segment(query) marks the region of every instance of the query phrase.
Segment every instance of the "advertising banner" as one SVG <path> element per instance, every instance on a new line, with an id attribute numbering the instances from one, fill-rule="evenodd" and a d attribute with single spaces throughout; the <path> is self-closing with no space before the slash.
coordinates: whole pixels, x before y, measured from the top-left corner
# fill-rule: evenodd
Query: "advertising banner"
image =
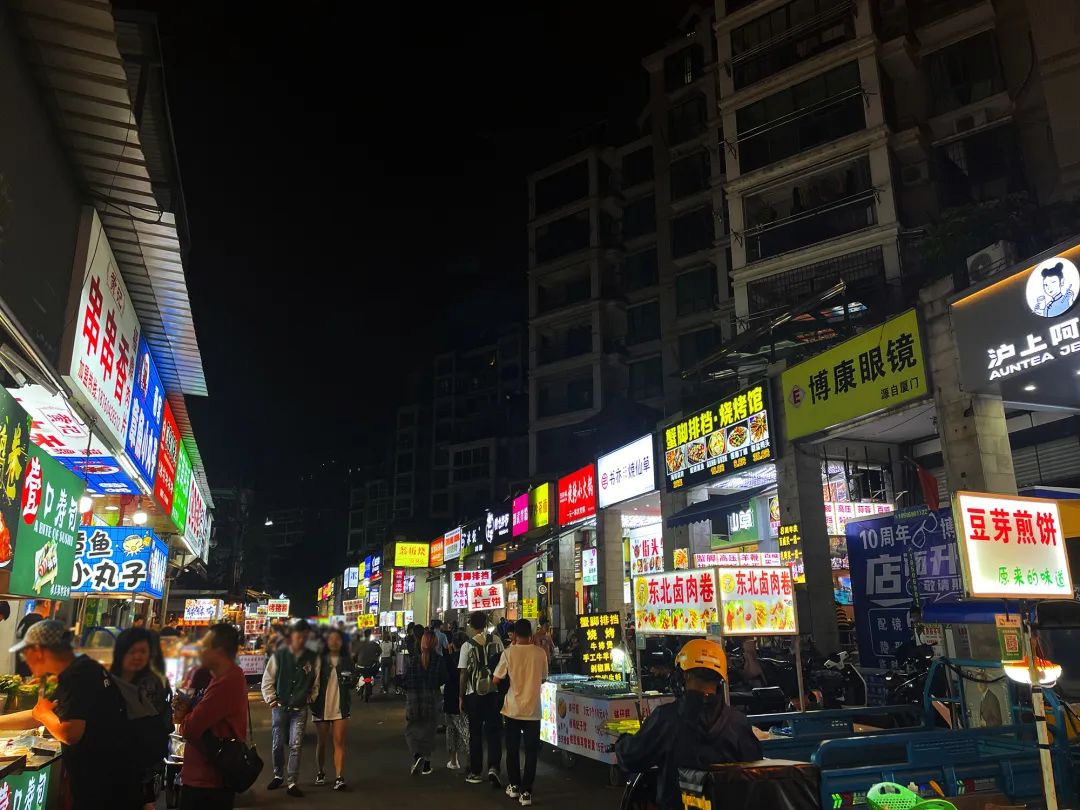
<path id="1" fill-rule="evenodd" d="M 362 599 L 343 600 L 343 613 L 347 616 L 353 616 L 364 613 L 364 600 Z"/>
<path id="2" fill-rule="evenodd" d="M 192 468 L 189 456 L 182 440 L 179 446 L 170 518 L 177 530 L 183 533 L 187 525 L 188 504 L 192 478 Z"/>
<path id="3" fill-rule="evenodd" d="M 557 717 L 556 701 L 557 697 L 558 684 L 548 681 L 541 683 L 541 729 L 540 736 L 542 741 L 554 746 L 558 746 Z"/>
<path id="4" fill-rule="evenodd" d="M 469 609 L 469 587 L 474 586 L 490 585 L 491 581 L 491 569 L 479 569 L 477 570 L 454 571 L 452 580 L 451 597 L 451 607 L 455 609 Z"/>
<path id="5" fill-rule="evenodd" d="M 775 455 L 770 434 L 771 417 L 767 385 L 760 383 L 730 396 L 665 428 L 663 434 L 667 487 L 669 491 L 697 484 L 722 475 L 745 471 L 764 463 L 774 461 Z"/>
<path id="6" fill-rule="evenodd" d="M 892 504 L 866 501 L 861 502 L 845 501 L 825 502 L 825 514 L 827 534 L 831 536 L 846 536 L 846 525 L 850 521 L 892 512 L 894 508 Z"/>
<path id="7" fill-rule="evenodd" d="M 71 598 L 71 574 L 75 553 L 75 538 L 78 532 L 80 499 L 83 493 L 83 483 L 72 473 L 38 447 L 31 445 L 23 477 L 20 514 L 17 526 L 14 553 L 8 590 L 13 595 L 62 600 Z"/>
<path id="8" fill-rule="evenodd" d="M 184 619 L 184 624 L 211 624 L 220 620 L 222 613 L 222 600 L 216 599 L 189 599 L 185 600 Z"/>
<path id="9" fill-rule="evenodd" d="M 11 564 L 16 545 L 18 526 L 21 520 L 24 498 L 24 472 L 29 462 L 30 434 L 30 417 L 11 395 L 0 388 L 0 569 L 5 568 Z"/>
<path id="10" fill-rule="evenodd" d="M 432 541 L 429 548 L 429 567 L 433 568 L 442 566 L 444 563 L 444 538 L 440 537 Z"/>
<path id="11" fill-rule="evenodd" d="M 505 608 L 504 591 L 502 584 L 475 585 L 470 583 L 468 589 L 470 611 L 492 610 Z"/>
<path id="12" fill-rule="evenodd" d="M 622 675 L 613 668 L 613 650 L 620 647 L 622 639 L 622 628 L 620 614 L 616 612 L 584 615 L 578 616 L 579 630 L 578 636 L 582 641 L 581 648 L 582 662 L 585 674 L 594 679 L 607 680 L 622 680 Z"/>
<path id="13" fill-rule="evenodd" d="M 599 457 L 597 462 L 598 504 L 601 509 L 652 491 L 656 488 L 656 479 L 653 436 L 648 434 L 608 454 Z"/>
<path id="14" fill-rule="evenodd" d="M 196 477 L 192 474 L 188 491 L 187 518 L 184 539 L 193 554 L 197 556 L 205 563 L 208 559 L 210 532 L 210 517 L 201 487 Z"/>
<path id="15" fill-rule="evenodd" d="M 166 544 L 148 528 L 84 526 L 79 529 L 71 587 L 72 593 L 115 594 L 145 594 L 156 600 L 162 597 L 167 564 L 168 550 Z"/>
<path id="16" fill-rule="evenodd" d="M 538 600 L 535 598 L 522 598 L 522 618 L 531 620 L 535 620 L 539 618 L 538 611 Z"/>
<path id="17" fill-rule="evenodd" d="M 485 517 L 469 523 L 461 527 L 460 549 L 460 556 L 467 556 L 474 553 L 485 551 L 485 542 L 484 540 L 486 524 L 486 514 Z"/>
<path id="18" fill-rule="evenodd" d="M 576 693 L 563 689 L 555 693 L 555 718 L 557 727 L 554 735 L 560 750 L 565 751 L 612 765 L 617 763 L 614 745 L 616 737 L 606 730 L 605 726 L 609 721 L 646 719 L 651 712 L 659 706 L 674 700 L 670 695 L 642 698 L 642 712 L 638 711 L 637 699 L 612 699 L 605 697 L 594 697 Z"/>
<path id="19" fill-rule="evenodd" d="M 512 502 L 512 536 L 516 537 L 527 533 L 529 528 L 529 515 L 530 509 L 529 494 L 525 493 L 514 498 Z"/>
<path id="20" fill-rule="evenodd" d="M 429 544 L 418 542 L 397 542 L 395 546 L 395 568 L 427 568 L 430 557 Z"/>
<path id="21" fill-rule="evenodd" d="M 66 377 L 78 397 L 98 418 L 98 424 L 109 434 L 116 448 L 124 448 L 127 436 L 140 327 L 133 305 L 96 211 L 91 209 L 80 230 L 80 245 L 86 244 L 87 258 L 75 320 L 70 328 L 71 340 L 66 346 L 62 364 L 67 370 Z"/>
<path id="22" fill-rule="evenodd" d="M 1053 500 L 963 492 L 954 494 L 953 514 L 960 516 L 960 548 L 965 592 L 973 597 L 1020 599 L 1072 599 L 1073 588 L 1057 502 Z"/>
<path id="23" fill-rule="evenodd" d="M 909 615 L 917 588 L 921 602 L 955 602 L 962 595 L 962 575 L 954 521 L 950 508 L 931 512 L 924 507 L 851 523 L 847 527 L 847 546 L 850 569 L 855 628 L 861 666 L 873 669 L 883 669 L 896 665 L 896 649 L 913 638 Z"/>
<path id="24" fill-rule="evenodd" d="M 587 548 L 582 550 L 582 584 L 585 586 L 593 586 L 598 584 L 598 550 L 595 548 Z"/>
<path id="25" fill-rule="evenodd" d="M 416 576 L 411 574 L 406 574 L 404 580 L 403 592 L 407 594 L 415 592 L 416 584 Z"/>
<path id="26" fill-rule="evenodd" d="M 267 616 L 271 618 L 287 618 L 290 614 L 290 599 L 271 599 L 267 601 Z"/>
<path id="27" fill-rule="evenodd" d="M 459 559 L 461 555 L 462 541 L 462 533 L 460 527 L 444 535 L 444 543 L 443 552 L 444 562 L 449 562 Z"/>
<path id="28" fill-rule="evenodd" d="M 751 566 L 752 567 L 773 567 L 781 565 L 781 555 L 777 552 L 767 552 L 763 553 L 755 552 L 746 553 L 732 552 L 712 552 L 694 554 L 694 567 L 698 568 Z"/>
<path id="29" fill-rule="evenodd" d="M 596 513 L 595 470 L 594 465 L 590 464 L 560 479 L 558 483 L 558 524 L 564 526 L 593 517 Z"/>
<path id="30" fill-rule="evenodd" d="M 630 549 L 631 575 L 637 575 L 664 571 L 664 544 L 662 534 L 662 524 L 658 523 L 629 530 L 628 534 Z"/>
<path id="31" fill-rule="evenodd" d="M 176 469 L 180 443 L 179 432 L 169 404 L 166 400 L 164 407 L 159 444 L 157 466 L 154 482 L 154 496 L 165 512 L 171 515 L 175 485 Z M 182 533 L 185 527 L 177 527 Z"/>
<path id="32" fill-rule="evenodd" d="M 722 619 L 722 631 L 724 636 L 795 635 L 798 631 L 795 613 L 793 584 L 790 569 L 782 567 L 740 567 L 717 569 L 717 576 L 720 586 L 720 611 Z"/>
<path id="33" fill-rule="evenodd" d="M 633 589 L 636 629 L 643 634 L 703 635 L 707 630 L 708 625 L 719 621 L 718 595 L 714 570 L 690 570 L 670 573 L 657 573 L 633 578 Z"/>
<path id="34" fill-rule="evenodd" d="M 792 440 L 816 433 L 845 422 L 927 396 L 929 391 L 916 311 L 912 309 L 866 331 L 784 371 L 780 380 L 785 399 L 785 421 L 788 439 Z"/>
<path id="35" fill-rule="evenodd" d="M 403 598 L 404 593 L 405 573 L 405 569 L 401 568 L 393 568 L 392 595 L 392 599 L 398 599 Z"/>
<path id="36" fill-rule="evenodd" d="M 511 509 L 501 508 L 487 513 L 485 533 L 485 539 L 488 547 L 508 541 L 511 537 Z"/>
<path id="37" fill-rule="evenodd" d="M 348 589 L 355 589 L 359 587 L 361 580 L 361 573 L 359 567 L 349 567 L 345 569 L 343 576 L 343 588 Z"/>
<path id="38" fill-rule="evenodd" d="M 798 524 L 784 524 L 779 527 L 778 542 L 781 563 L 791 569 L 794 581 L 798 583 L 805 583 L 805 574 L 801 546 L 801 533 Z"/>
<path id="39" fill-rule="evenodd" d="M 370 556 L 371 564 L 366 566 L 369 572 L 368 577 L 372 581 L 381 579 L 382 575 L 381 564 L 382 566 L 382 554 Z"/>
<path id="40" fill-rule="evenodd" d="M 139 339 L 128 429 L 125 444 L 125 451 L 148 486 L 153 486 L 157 462 L 161 427 L 165 400 L 163 387 L 147 343 L 144 339 Z"/>
<path id="41" fill-rule="evenodd" d="M 551 485 L 545 482 L 533 488 L 529 494 L 529 505 L 530 519 L 529 524 L 531 529 L 538 529 L 546 527 L 551 524 Z"/>

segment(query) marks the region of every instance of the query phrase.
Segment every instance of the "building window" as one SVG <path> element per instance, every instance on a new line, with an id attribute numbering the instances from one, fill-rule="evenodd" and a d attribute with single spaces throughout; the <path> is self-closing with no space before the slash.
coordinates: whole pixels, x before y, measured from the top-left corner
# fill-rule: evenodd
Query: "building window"
<path id="1" fill-rule="evenodd" d="M 716 285 L 716 270 L 711 264 L 703 267 L 683 273 L 676 277 L 676 313 L 680 317 L 708 310 L 712 307 L 717 294 Z"/>
<path id="2" fill-rule="evenodd" d="M 588 248 L 590 243 L 590 226 L 589 211 L 580 211 L 537 228 L 535 234 L 535 247 L 537 261 L 541 263 L 551 261 L 567 254 Z"/>
<path id="3" fill-rule="evenodd" d="M 946 207 L 960 206 L 969 203 L 1000 199 L 1011 193 L 1023 190 L 1024 182 L 1019 146 L 1014 125 L 1006 124 L 982 131 L 965 138 L 951 142 L 936 149 L 936 172 L 942 205 Z"/>
<path id="4" fill-rule="evenodd" d="M 667 57 L 665 61 L 665 88 L 669 92 L 692 83 L 703 75 L 704 67 L 704 51 L 701 45 L 691 45 Z"/>
<path id="5" fill-rule="evenodd" d="M 627 332 L 626 343 L 631 345 L 651 340 L 657 340 L 660 336 L 660 317 L 659 302 L 654 300 L 627 309 Z"/>
<path id="6" fill-rule="evenodd" d="M 568 409 L 569 411 L 591 408 L 593 404 L 593 381 L 591 377 L 572 381 L 566 384 Z"/>
<path id="7" fill-rule="evenodd" d="M 982 100 L 1002 91 L 1004 84 L 994 31 L 989 30 L 928 55 L 925 59 L 925 72 L 928 78 L 933 114 L 939 115 Z"/>
<path id="8" fill-rule="evenodd" d="M 651 146 L 647 146 L 627 154 L 622 158 L 622 185 L 626 188 L 646 182 L 653 179 L 654 173 L 653 156 Z"/>
<path id="9" fill-rule="evenodd" d="M 707 205 L 682 215 L 672 221 L 671 240 L 672 257 L 679 258 L 712 247 L 714 239 L 713 213 L 711 205 Z"/>
<path id="10" fill-rule="evenodd" d="M 643 251 L 626 256 L 623 262 L 622 281 L 623 287 L 626 292 L 631 292 L 656 285 L 658 281 L 657 251 L 654 247 Z"/>
<path id="11" fill-rule="evenodd" d="M 540 417 L 548 417 L 592 407 L 593 403 L 593 383 L 591 370 L 587 375 L 564 383 L 555 383 L 540 388 L 538 392 L 538 411 Z"/>
<path id="12" fill-rule="evenodd" d="M 674 201 L 701 191 L 709 187 L 710 183 L 710 157 L 707 151 L 703 150 L 672 163 L 670 173 L 670 186 L 671 200 Z"/>
<path id="13" fill-rule="evenodd" d="M 535 200 L 536 214 L 539 215 L 588 196 L 589 192 L 589 162 L 584 160 L 539 180 L 535 183 Z"/>
<path id="14" fill-rule="evenodd" d="M 435 514 L 447 514 L 449 507 L 449 498 L 448 493 L 444 492 L 432 494 L 432 509 Z"/>
<path id="15" fill-rule="evenodd" d="M 454 462 L 453 479 L 455 483 L 490 478 L 490 449 L 486 446 L 454 451 Z"/>
<path id="16" fill-rule="evenodd" d="M 662 365 L 660 356 L 655 356 L 629 365 L 629 397 L 633 400 L 644 400 L 659 397 L 663 394 Z"/>
<path id="17" fill-rule="evenodd" d="M 623 211 L 622 226 L 622 233 L 624 240 L 631 240 L 655 232 L 656 228 L 656 218 L 655 199 L 653 195 L 649 195 L 626 204 Z"/>
<path id="18" fill-rule="evenodd" d="M 704 132 L 707 117 L 706 108 L 706 100 L 703 94 L 696 94 L 681 103 L 672 107 L 669 113 L 668 139 L 670 145 L 675 145 L 683 142 Z"/>
<path id="19" fill-rule="evenodd" d="M 718 348 L 722 341 L 722 335 L 718 327 L 709 327 L 679 336 L 679 358 L 681 366 L 684 371 L 707 358 Z"/>

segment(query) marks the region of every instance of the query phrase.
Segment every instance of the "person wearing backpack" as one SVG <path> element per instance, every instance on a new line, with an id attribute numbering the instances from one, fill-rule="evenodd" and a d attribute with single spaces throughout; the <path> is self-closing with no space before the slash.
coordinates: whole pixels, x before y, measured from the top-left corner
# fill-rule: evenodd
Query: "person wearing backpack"
<path id="1" fill-rule="evenodd" d="M 204 736 L 207 731 L 218 738 L 246 740 L 249 734 L 247 688 L 246 676 L 235 661 L 240 642 L 239 633 L 233 625 L 223 623 L 212 626 L 202 641 L 200 652 L 201 664 L 212 674 L 210 684 L 194 706 L 182 699 L 174 700 L 174 719 L 181 724 L 181 731 L 187 742 L 181 776 L 182 787 L 180 810 L 233 810 L 235 791 L 226 787 L 224 776 L 211 760 L 205 747 Z"/>
<path id="2" fill-rule="evenodd" d="M 98 662 L 86 656 L 74 656 L 72 633 L 60 622 L 47 619 L 34 624 L 10 651 L 19 654 L 33 675 L 43 680 L 54 673 L 58 678 L 53 700 L 41 695 L 33 709 L 0 717 L 0 730 L 28 729 L 43 725 L 62 745 L 64 767 L 69 777 L 71 792 L 71 810 L 143 810 L 141 772 L 135 765 L 138 755 L 128 724 L 125 700 L 112 675 Z"/>
<path id="3" fill-rule="evenodd" d="M 468 717 L 470 761 L 466 781 L 471 784 L 483 783 L 483 746 L 486 738 L 488 749 L 488 779 L 495 788 L 501 787 L 500 777 L 502 720 L 500 714 L 502 699 L 494 680 L 494 672 L 505 648 L 498 636 L 486 632 L 488 617 L 484 612 L 473 612 L 469 618 L 469 626 L 473 634 L 462 647 L 458 661 L 459 675 L 460 709 Z"/>
<path id="4" fill-rule="evenodd" d="M 548 663 L 546 651 L 532 642 L 532 625 L 527 619 L 520 619 L 513 626 L 515 644 L 504 652 L 494 673 L 496 682 L 510 681 L 502 712 L 505 722 L 508 785 L 505 793 L 524 807 L 531 806 L 533 786 L 540 742 L 541 686 L 548 676 Z M 524 772 L 522 773 L 519 755 L 523 740 L 524 746 Z"/>
<path id="5" fill-rule="evenodd" d="M 275 790 L 287 784 L 287 794 L 300 799 L 304 794 L 297 784 L 303 739 L 307 721 L 309 705 L 317 699 L 320 680 L 320 658 L 307 645 L 310 626 L 300 618 L 291 628 L 288 645 L 279 647 L 268 660 L 261 684 L 262 697 L 272 710 L 272 752 L 274 776 L 266 789 Z M 288 747 L 287 770 L 285 751 Z"/>

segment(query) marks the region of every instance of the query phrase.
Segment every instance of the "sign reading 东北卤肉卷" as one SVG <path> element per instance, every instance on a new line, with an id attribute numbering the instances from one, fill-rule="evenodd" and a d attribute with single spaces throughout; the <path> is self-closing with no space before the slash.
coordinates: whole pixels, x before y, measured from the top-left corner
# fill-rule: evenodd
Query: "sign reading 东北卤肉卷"
<path id="1" fill-rule="evenodd" d="M 715 570 L 688 570 L 671 573 L 658 573 L 634 577 L 632 583 L 635 613 L 635 627 L 643 634 L 657 633 L 683 635 L 699 635 L 705 633 L 708 625 L 719 621 L 718 596 Z"/>
<path id="2" fill-rule="evenodd" d="M 85 526 L 79 529 L 75 562 L 71 582 L 72 593 L 103 594 L 127 593 L 134 594 L 146 594 L 156 599 L 162 596 L 167 564 L 167 546 L 148 528 Z"/>
<path id="3" fill-rule="evenodd" d="M 929 395 L 916 311 L 912 309 L 866 331 L 784 371 L 781 378 L 788 440 L 816 433 L 838 424 Z"/>
<path id="4" fill-rule="evenodd" d="M 608 680 L 620 680 L 622 677 L 613 665 L 613 651 L 619 648 L 622 640 L 622 631 L 621 618 L 618 612 L 578 615 L 579 629 L 578 634 L 581 641 L 581 661 L 586 675 L 593 679 Z"/>
<path id="5" fill-rule="evenodd" d="M 395 548 L 395 567 L 402 568 L 424 568 L 428 567 L 430 555 L 428 543 L 414 542 L 397 542 Z"/>
<path id="6" fill-rule="evenodd" d="M 662 433 L 666 479 L 669 490 L 679 489 L 722 475 L 744 471 L 773 460 L 775 456 L 770 436 L 771 417 L 768 404 L 768 391 L 765 383 L 759 383 L 730 396 L 665 428 Z"/>
<path id="7" fill-rule="evenodd" d="M 794 635 L 798 632 L 795 614 L 793 583 L 790 569 L 785 567 L 739 567 L 716 569 L 719 588 L 722 631 L 725 636 L 751 635 Z"/>
<path id="8" fill-rule="evenodd" d="M 954 513 L 960 521 L 960 549 L 965 589 L 971 597 L 1046 599 L 1072 598 L 1073 590 L 1058 506 L 1055 500 L 965 492 L 954 494 Z"/>

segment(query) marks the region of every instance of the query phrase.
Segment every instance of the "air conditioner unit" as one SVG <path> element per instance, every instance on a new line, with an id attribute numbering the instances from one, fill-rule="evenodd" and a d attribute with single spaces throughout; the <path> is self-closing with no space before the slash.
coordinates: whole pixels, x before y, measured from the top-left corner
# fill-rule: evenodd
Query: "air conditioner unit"
<path id="1" fill-rule="evenodd" d="M 968 257 L 966 261 L 970 283 L 975 283 L 986 279 L 1003 269 L 1012 265 L 1016 260 L 1016 249 L 1014 244 L 1009 241 L 1001 240 Z"/>
<path id="2" fill-rule="evenodd" d="M 929 178 L 929 169 L 927 161 L 923 161 L 910 165 L 903 166 L 900 173 L 901 177 L 901 184 L 906 187 L 916 186 L 927 182 Z"/>

